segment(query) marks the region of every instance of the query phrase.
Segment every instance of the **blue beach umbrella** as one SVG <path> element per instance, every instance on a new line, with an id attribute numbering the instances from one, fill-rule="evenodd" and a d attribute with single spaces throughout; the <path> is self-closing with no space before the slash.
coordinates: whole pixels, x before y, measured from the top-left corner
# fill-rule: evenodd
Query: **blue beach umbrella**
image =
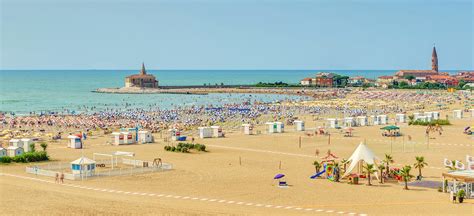
<path id="1" fill-rule="evenodd" d="M 279 179 L 284 177 L 286 175 L 282 174 L 278 174 L 273 178 L 275 179 Z"/>

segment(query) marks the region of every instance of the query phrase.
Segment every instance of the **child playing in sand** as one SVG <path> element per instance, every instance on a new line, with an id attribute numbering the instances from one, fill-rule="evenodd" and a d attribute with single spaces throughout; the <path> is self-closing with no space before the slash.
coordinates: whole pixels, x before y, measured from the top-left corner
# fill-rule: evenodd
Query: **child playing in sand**
<path id="1" fill-rule="evenodd" d="M 61 184 L 64 183 L 64 173 L 61 173 L 60 178 L 60 182 Z"/>

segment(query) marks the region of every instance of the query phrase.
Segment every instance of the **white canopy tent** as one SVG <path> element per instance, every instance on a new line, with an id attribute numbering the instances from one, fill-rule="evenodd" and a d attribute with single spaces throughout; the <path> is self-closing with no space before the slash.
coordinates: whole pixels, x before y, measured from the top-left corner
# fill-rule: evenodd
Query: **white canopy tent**
<path id="1" fill-rule="evenodd" d="M 343 178 L 349 175 L 355 167 L 356 167 L 361 163 L 359 162 L 364 162 L 367 164 L 375 164 L 375 160 L 380 160 L 373 152 L 372 150 L 368 148 L 366 144 L 361 142 L 357 148 L 355 150 L 348 160 L 350 164 L 345 173 L 342 177 Z M 375 175 L 378 180 L 378 176 L 376 172 Z"/>

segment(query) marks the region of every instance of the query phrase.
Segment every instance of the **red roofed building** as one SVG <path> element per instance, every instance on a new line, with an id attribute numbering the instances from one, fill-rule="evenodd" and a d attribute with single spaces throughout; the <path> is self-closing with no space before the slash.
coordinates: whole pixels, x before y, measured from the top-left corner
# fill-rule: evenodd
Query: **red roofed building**
<path id="1" fill-rule="evenodd" d="M 395 76 L 399 78 L 403 78 L 407 76 L 413 76 L 418 80 L 424 80 L 428 77 L 426 76 L 436 75 L 439 73 L 438 66 L 438 59 L 436 49 L 437 48 L 433 47 L 432 54 L 431 64 L 432 68 L 431 70 L 401 70 L 397 72 L 396 72 Z"/>
<path id="2" fill-rule="evenodd" d="M 438 83 L 443 84 L 446 86 L 456 86 L 460 83 L 459 82 L 455 77 L 452 77 L 448 75 L 432 75 L 427 77 L 427 81 L 430 81 Z"/>
<path id="3" fill-rule="evenodd" d="M 131 87 L 150 88 L 158 88 L 158 82 L 155 77 L 154 75 L 148 74 L 146 72 L 145 67 L 143 62 L 142 64 L 142 68 L 139 74 L 130 75 L 125 78 L 125 87 Z"/>

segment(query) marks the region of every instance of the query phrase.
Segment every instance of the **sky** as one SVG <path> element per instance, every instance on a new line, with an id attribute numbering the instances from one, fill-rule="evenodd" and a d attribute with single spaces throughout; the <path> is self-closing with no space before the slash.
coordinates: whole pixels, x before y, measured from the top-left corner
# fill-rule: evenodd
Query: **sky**
<path id="1" fill-rule="evenodd" d="M 307 70 L 318 69 L 364 70 L 431 69 L 431 50 L 435 43 L 438 53 L 440 70 L 473 69 L 473 33 L 473 0 L 303 0 L 153 0 L 0 0 L 1 13 L 0 20 L 0 70 L 13 69 L 138 69 L 143 61 L 151 69 L 230 69 L 234 70 L 255 69 Z"/>

